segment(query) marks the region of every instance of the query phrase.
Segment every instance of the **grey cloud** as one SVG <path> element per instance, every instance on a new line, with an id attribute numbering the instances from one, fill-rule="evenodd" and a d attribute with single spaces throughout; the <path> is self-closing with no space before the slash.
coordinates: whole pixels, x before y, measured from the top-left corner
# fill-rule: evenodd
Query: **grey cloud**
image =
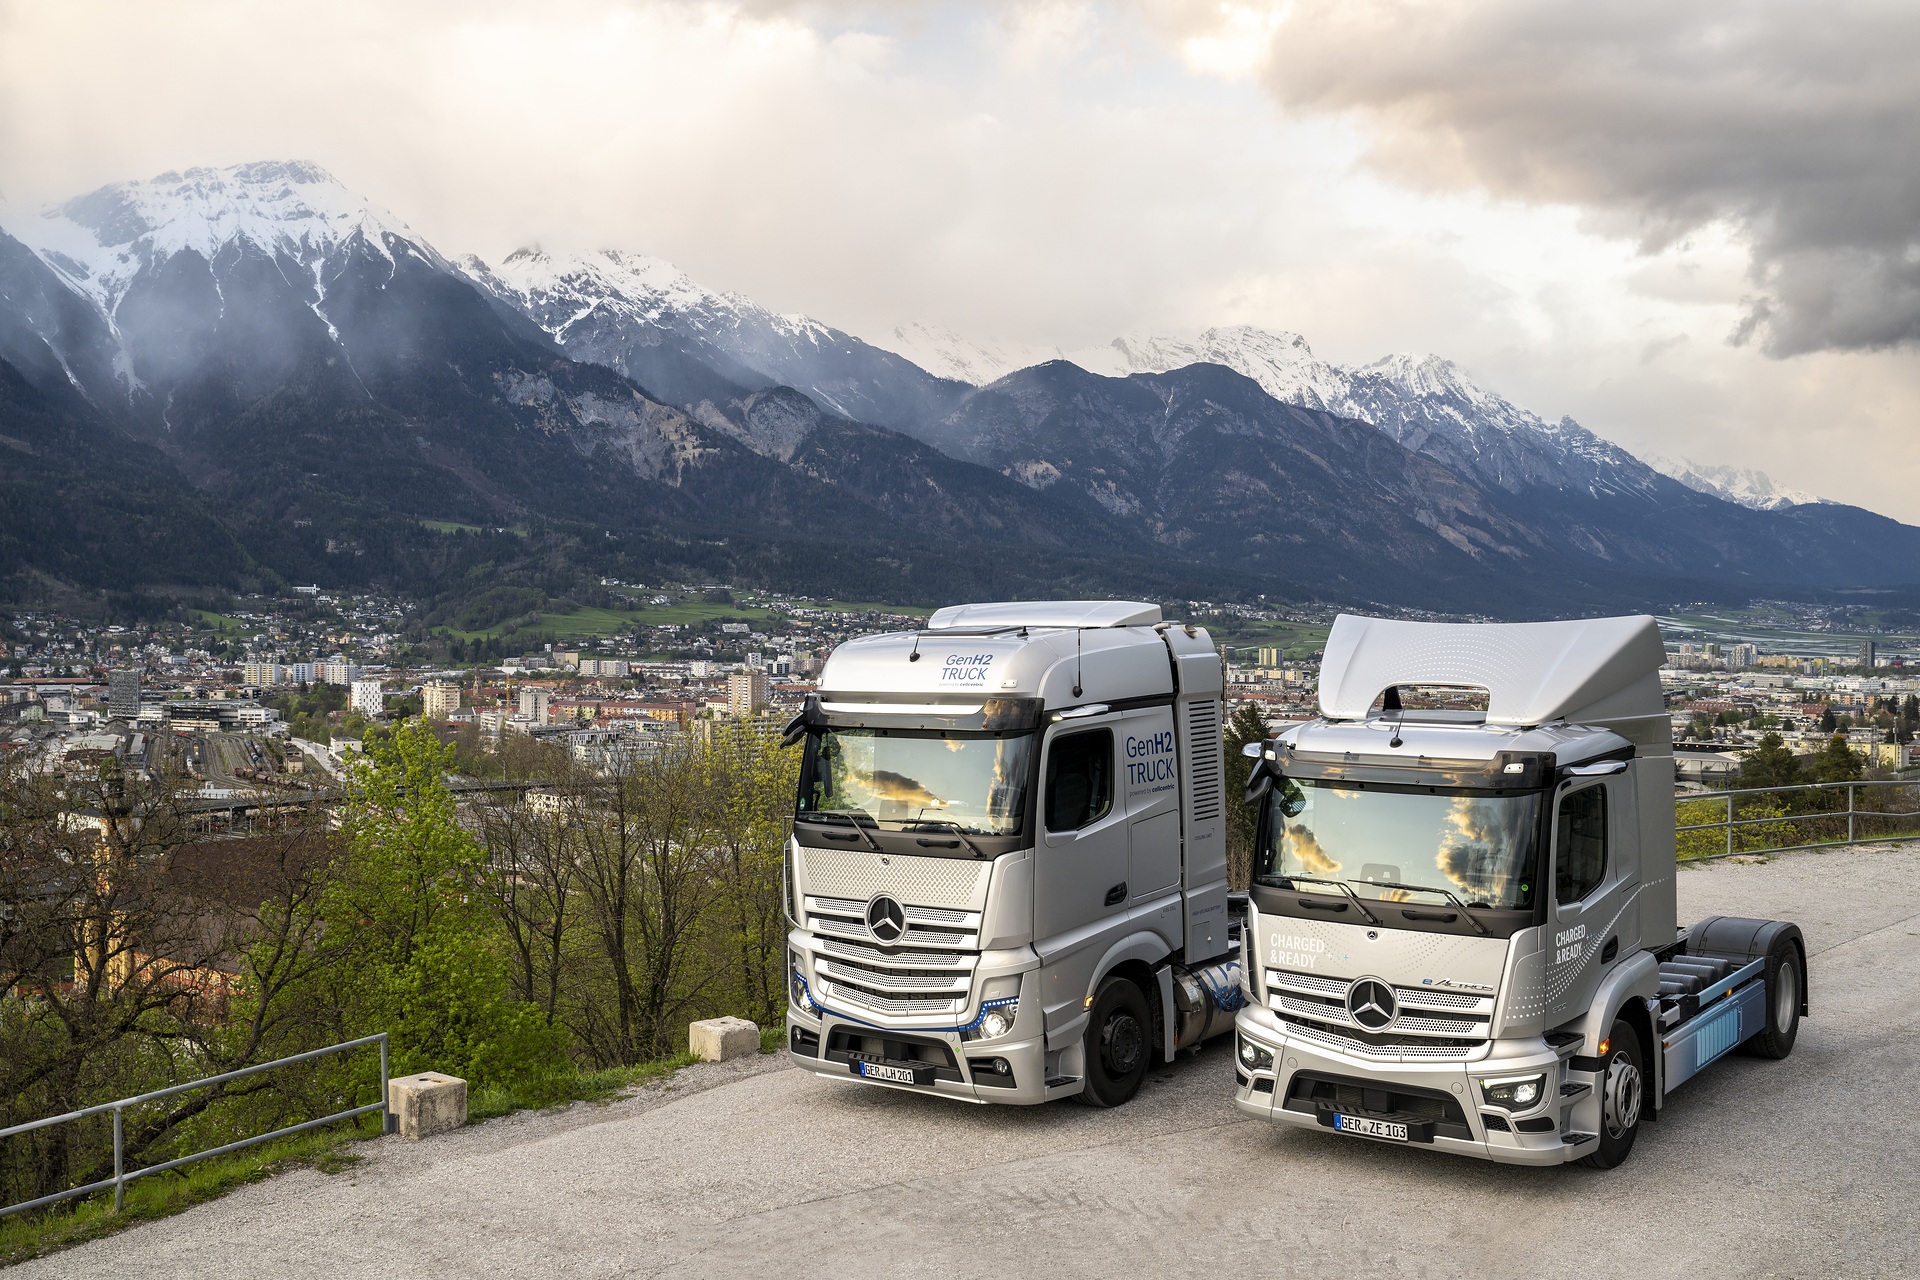
<path id="1" fill-rule="evenodd" d="M 1734 226 L 1750 248 L 1752 292 L 1734 342 L 1757 341 L 1770 356 L 1914 344 L 1920 334 L 1920 5 L 1803 0 L 1674 4 L 1667 0 L 1616 0 L 1594 5 L 1545 0 L 1501 0 L 1475 5 L 1418 5 L 1390 0 L 1307 0 L 1293 6 L 1275 38 L 1265 84 L 1291 110 L 1348 112 L 1366 123 L 1373 163 L 1400 180 L 1588 208 L 1600 225 L 1627 222 L 1650 251 L 1716 222 Z"/>

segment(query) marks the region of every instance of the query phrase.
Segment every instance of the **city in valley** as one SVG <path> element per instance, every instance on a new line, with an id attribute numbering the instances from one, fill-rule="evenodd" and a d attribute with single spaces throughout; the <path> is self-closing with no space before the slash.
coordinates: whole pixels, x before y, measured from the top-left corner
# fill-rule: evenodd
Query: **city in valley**
<path id="1" fill-rule="evenodd" d="M 566 632 L 567 618 L 531 621 L 527 630 L 477 636 L 418 625 L 416 608 L 403 600 L 302 587 L 280 596 L 234 597 L 225 613 L 182 608 L 166 621 L 110 625 L 32 609 L 12 614 L 0 635 L 0 751 L 35 770 L 90 775 L 108 758 L 148 773 L 183 767 L 211 812 L 230 799 L 242 813 L 264 792 L 301 792 L 338 783 L 367 729 L 421 716 L 450 741 L 491 749 L 516 736 L 557 745 L 587 770 L 605 773 L 675 737 L 733 718 L 773 729 L 800 709 L 827 655 L 849 637 L 921 626 L 925 607 L 826 601 L 712 585 L 607 585 L 631 604 L 592 636 Z M 1915 728 L 1920 727 L 1920 638 L 1896 629 L 1904 614 L 1758 601 L 1741 610 L 1682 604 L 1660 618 L 1668 656 L 1660 677 L 1671 715 L 1681 787 L 1726 787 L 1762 736 L 1775 733 L 1795 755 L 1810 759 L 1839 738 L 1860 758 L 1863 776 L 1898 777 L 1916 766 Z M 1255 706 L 1270 725 L 1314 716 L 1321 642 L 1336 611 L 1326 606 L 1167 601 L 1166 614 L 1207 625 L 1227 664 L 1227 712 Z M 481 663 L 447 660 L 465 647 L 507 652 L 532 635 L 524 650 Z"/>

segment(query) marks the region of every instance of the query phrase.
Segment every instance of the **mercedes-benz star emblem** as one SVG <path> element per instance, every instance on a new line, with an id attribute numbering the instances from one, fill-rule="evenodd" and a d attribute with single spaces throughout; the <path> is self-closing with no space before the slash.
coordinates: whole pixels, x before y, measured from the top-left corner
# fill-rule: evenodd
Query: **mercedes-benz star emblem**
<path id="1" fill-rule="evenodd" d="M 871 935 L 881 943 L 890 944 L 898 941 L 906 932 L 906 919 L 904 909 L 896 899 L 885 893 L 872 898 L 866 908 L 865 919 Z"/>
<path id="2" fill-rule="evenodd" d="M 1390 1026 L 1398 1014 L 1397 1001 L 1392 988 L 1380 979 L 1362 978 L 1351 983 L 1346 996 L 1346 1007 L 1354 1024 L 1368 1031 L 1379 1032 Z"/>

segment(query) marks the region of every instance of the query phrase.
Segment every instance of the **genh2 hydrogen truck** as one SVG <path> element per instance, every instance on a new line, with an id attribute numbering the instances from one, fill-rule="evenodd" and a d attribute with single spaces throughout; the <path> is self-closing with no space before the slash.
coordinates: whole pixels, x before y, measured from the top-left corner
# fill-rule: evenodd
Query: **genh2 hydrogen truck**
<path id="1" fill-rule="evenodd" d="M 1776 1060 L 1790 1053 L 1807 1006 L 1805 942 L 1790 922 L 1718 917 L 1677 928 L 1674 777 L 1670 725 L 1657 677 L 1664 650 L 1654 619 L 1637 617 L 1527 624 L 1452 625 L 1339 616 L 1326 644 L 1319 695 L 1321 716 L 1247 748 L 1255 760 L 1247 800 L 1260 805 L 1243 958 L 1248 1003 L 1237 1016 L 1237 1108 L 1277 1123 L 1519 1164 L 1619 1165 L 1674 1090 L 1738 1045 Z M 1481 691 L 1486 710 L 1416 710 L 1459 688 Z"/>
<path id="2" fill-rule="evenodd" d="M 836 648 L 787 739 L 805 746 L 784 882 L 789 918 L 789 1052 L 795 1062 L 823 1076 L 983 1103 L 1036 1104 L 1069 1096 L 1100 1107 L 1126 1103 L 1154 1062 L 1230 1029 L 1241 998 L 1236 931 L 1229 923 L 1221 749 L 1223 664 L 1204 629 L 1163 622 L 1157 605 L 1101 601 L 981 604 L 940 609 L 920 630 L 856 638 Z"/>

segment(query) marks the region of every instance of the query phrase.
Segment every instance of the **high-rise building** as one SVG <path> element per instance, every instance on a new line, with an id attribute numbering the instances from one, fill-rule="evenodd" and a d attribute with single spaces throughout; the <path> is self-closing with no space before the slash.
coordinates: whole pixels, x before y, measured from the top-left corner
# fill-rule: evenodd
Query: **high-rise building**
<path id="1" fill-rule="evenodd" d="M 532 726 L 543 726 L 549 724 L 551 690 L 543 687 L 525 687 L 519 693 L 519 712 Z"/>
<path id="2" fill-rule="evenodd" d="M 1860 644 L 1860 665 L 1869 670 L 1873 669 L 1876 663 L 1877 650 L 1875 640 L 1863 640 Z"/>
<path id="3" fill-rule="evenodd" d="M 115 668 L 109 674 L 108 718 L 131 721 L 138 718 L 140 708 L 141 674 L 138 668 Z"/>
<path id="4" fill-rule="evenodd" d="M 363 677 L 352 682 L 350 693 L 350 707 L 368 717 L 375 717 L 384 713 L 384 695 L 380 679 Z"/>
<path id="5" fill-rule="evenodd" d="M 434 681 L 426 684 L 423 689 L 423 713 L 426 719 L 433 721 L 443 721 L 459 710 L 461 699 L 460 687 L 455 683 L 443 681 Z"/>
<path id="6" fill-rule="evenodd" d="M 277 662 L 264 662 L 254 661 L 245 664 L 243 670 L 243 683 L 252 686 L 269 686 L 281 683 L 285 677 L 285 668 Z"/>
<path id="7" fill-rule="evenodd" d="M 361 670 L 359 666 L 342 661 L 330 661 L 315 665 L 315 679 L 321 682 L 338 685 L 350 685 L 361 676 Z"/>
<path id="8" fill-rule="evenodd" d="M 1265 670 L 1281 666 L 1281 650 L 1277 647 L 1259 647 L 1257 651 L 1257 665 Z"/>
<path id="9" fill-rule="evenodd" d="M 758 713 L 768 705 L 768 679 L 763 671 L 749 668 L 730 673 L 728 680 L 728 710 L 735 716 L 750 716 Z"/>

